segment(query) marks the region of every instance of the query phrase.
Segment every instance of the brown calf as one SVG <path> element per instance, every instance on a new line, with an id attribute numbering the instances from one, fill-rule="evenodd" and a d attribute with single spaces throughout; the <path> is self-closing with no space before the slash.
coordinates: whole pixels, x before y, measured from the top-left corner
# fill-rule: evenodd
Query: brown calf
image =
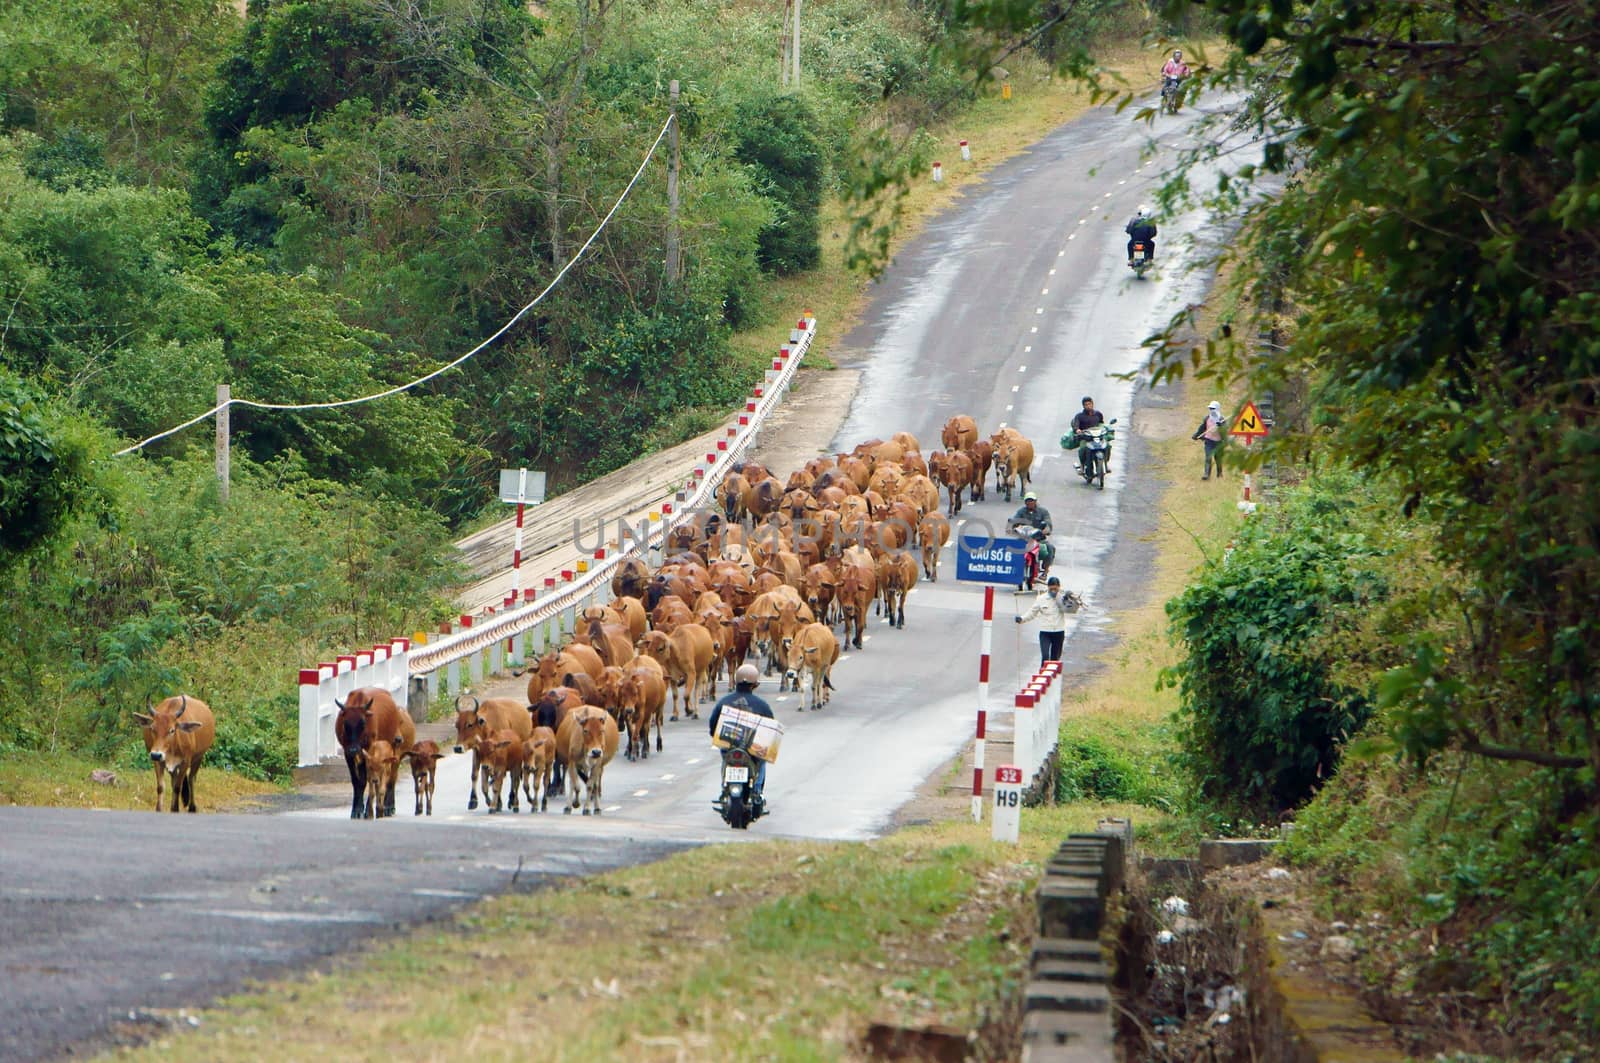
<path id="1" fill-rule="evenodd" d="M 409 759 L 412 772 L 416 800 L 415 815 L 424 815 L 424 800 L 426 800 L 426 814 L 431 816 L 436 780 L 436 765 L 443 755 L 437 743 L 431 740 L 424 740 L 402 755 L 402 759 Z"/>

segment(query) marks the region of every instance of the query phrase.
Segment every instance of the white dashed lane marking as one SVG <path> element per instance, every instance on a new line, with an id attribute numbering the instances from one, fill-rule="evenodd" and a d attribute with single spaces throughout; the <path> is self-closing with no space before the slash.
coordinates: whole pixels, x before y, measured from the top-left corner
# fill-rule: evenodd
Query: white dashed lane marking
<path id="1" fill-rule="evenodd" d="M 1023 365 L 1019 367 L 1019 372 L 1027 372 L 1027 365 Z"/>
<path id="2" fill-rule="evenodd" d="M 633 792 L 632 796 L 638 798 L 647 797 L 650 791 L 647 789 L 640 789 Z"/>
<path id="3" fill-rule="evenodd" d="M 1020 390 L 1020 385 L 1014 385 L 1011 390 L 1014 394 Z"/>

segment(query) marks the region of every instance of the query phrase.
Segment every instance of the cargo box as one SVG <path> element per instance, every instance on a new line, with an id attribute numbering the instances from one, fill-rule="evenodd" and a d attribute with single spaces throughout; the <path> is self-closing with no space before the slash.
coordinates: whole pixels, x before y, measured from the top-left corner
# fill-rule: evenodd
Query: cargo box
<path id="1" fill-rule="evenodd" d="M 725 707 L 720 712 L 713 741 L 718 748 L 746 748 L 754 757 L 769 762 L 776 762 L 784 728 L 775 720 L 741 708 Z"/>

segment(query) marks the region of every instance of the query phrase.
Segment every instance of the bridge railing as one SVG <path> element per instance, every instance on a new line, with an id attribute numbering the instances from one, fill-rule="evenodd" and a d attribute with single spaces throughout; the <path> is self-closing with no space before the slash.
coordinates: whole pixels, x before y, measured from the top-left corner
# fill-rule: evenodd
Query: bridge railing
<path id="1" fill-rule="evenodd" d="M 1025 789 L 1038 781 L 1037 777 L 1047 764 L 1049 755 L 1055 749 L 1059 735 L 1064 684 L 1061 680 L 1061 661 L 1046 662 L 1014 697 L 1014 762 L 1022 769 Z"/>
<path id="2" fill-rule="evenodd" d="M 553 646 L 573 630 L 580 610 L 611 600 L 610 578 L 627 557 L 657 558 L 670 533 L 715 502 L 715 493 L 730 469 L 756 446 L 761 428 L 787 392 L 816 334 L 816 319 L 808 312 L 796 325 L 740 411 L 672 495 L 651 511 L 648 523 L 626 532 L 627 545 L 615 550 L 595 549 L 592 560 L 581 560 L 555 577 L 545 577 L 544 594 L 530 596 L 524 604 L 478 617 L 461 617 L 459 630 L 419 645 L 397 638 L 407 646 L 398 658 L 390 651 L 383 683 L 361 682 L 360 653 L 318 667 L 300 671 L 300 766 L 315 765 L 339 752 L 332 733 L 333 700 L 362 685 L 385 685 L 404 706 L 410 690 L 417 689 L 430 699 L 439 692 L 459 691 L 465 684 L 502 670 L 508 648 L 521 641 L 523 658 Z M 398 691 L 393 686 L 393 662 L 402 661 Z M 464 664 L 468 674 L 464 683 L 460 672 Z"/>

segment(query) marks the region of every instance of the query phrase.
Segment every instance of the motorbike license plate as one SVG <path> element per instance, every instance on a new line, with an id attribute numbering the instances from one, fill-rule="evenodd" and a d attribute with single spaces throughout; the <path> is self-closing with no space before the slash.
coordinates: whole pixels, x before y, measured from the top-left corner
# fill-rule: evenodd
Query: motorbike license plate
<path id="1" fill-rule="evenodd" d="M 744 767 L 727 767 L 724 772 L 724 781 L 734 783 L 743 783 L 748 782 L 749 776 L 749 769 Z"/>

